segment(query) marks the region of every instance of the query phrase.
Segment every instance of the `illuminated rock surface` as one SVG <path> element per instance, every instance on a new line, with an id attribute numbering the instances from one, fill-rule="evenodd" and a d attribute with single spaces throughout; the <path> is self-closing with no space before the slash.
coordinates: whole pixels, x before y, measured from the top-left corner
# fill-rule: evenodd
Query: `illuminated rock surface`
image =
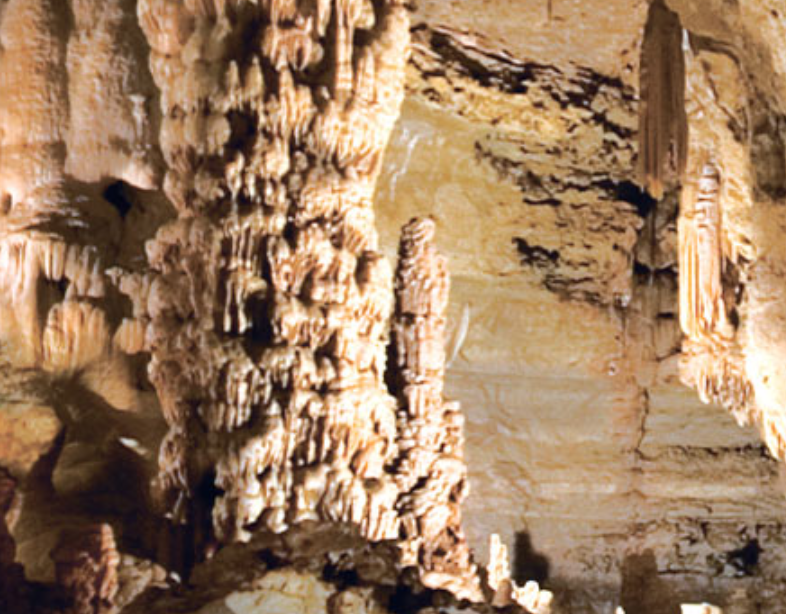
<path id="1" fill-rule="evenodd" d="M 9 612 L 325 612 L 330 614 L 453 611 L 461 603 L 477 612 L 516 606 L 534 612 L 675 612 L 712 602 L 727 613 L 786 611 L 785 511 L 780 461 L 786 457 L 785 298 L 786 89 L 785 16 L 775 0 L 643 2 L 421 0 L 413 11 L 394 1 L 8 0 L 0 4 L 0 462 L 0 483 L 0 601 Z M 657 92 L 678 92 L 683 78 L 689 138 L 682 154 L 678 105 L 658 104 Z M 640 114 L 648 122 L 653 155 L 643 171 L 638 164 Z M 684 58 L 684 74 L 671 73 L 664 58 Z M 647 70 L 638 70 L 645 30 L 657 32 L 644 44 Z M 644 25 L 656 9 L 667 26 Z"/>

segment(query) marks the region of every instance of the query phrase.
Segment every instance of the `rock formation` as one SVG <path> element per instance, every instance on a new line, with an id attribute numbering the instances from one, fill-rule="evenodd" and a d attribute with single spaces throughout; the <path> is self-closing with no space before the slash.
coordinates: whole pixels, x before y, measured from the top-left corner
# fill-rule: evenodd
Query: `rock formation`
<path id="1" fill-rule="evenodd" d="M 108 614 L 117 611 L 114 602 L 118 589 L 118 570 L 119 558 L 111 526 L 104 524 L 96 526 L 90 526 L 70 534 L 63 534 L 51 556 L 55 563 L 56 581 L 65 591 L 71 602 L 69 613 L 78 614 Z"/>
<path id="2" fill-rule="evenodd" d="M 729 85 L 717 85 L 712 68 L 725 63 L 746 90 L 756 87 L 741 72 L 740 61 L 730 49 L 694 36 L 688 63 L 688 85 L 686 99 L 691 135 L 680 200 L 679 241 L 680 267 L 680 322 L 686 337 L 682 351 L 682 375 L 686 383 L 695 386 L 703 402 L 716 402 L 728 408 L 741 424 L 757 423 L 773 456 L 786 460 L 786 442 L 775 393 L 768 373 L 764 373 L 759 351 L 761 334 L 770 338 L 774 333 L 761 331 L 761 311 L 755 306 L 760 300 L 763 280 L 756 272 L 767 258 L 763 251 L 763 244 L 755 238 L 759 232 L 752 210 L 760 198 L 751 187 L 751 175 L 755 173 L 754 160 L 743 157 L 749 144 L 750 107 L 721 107 L 718 99 L 730 96 L 720 89 Z"/>
<path id="3" fill-rule="evenodd" d="M 0 611 L 23 612 L 315 611 L 327 614 L 468 611 L 649 612 L 706 609 L 776 613 L 786 591 L 782 528 L 786 522 L 778 471 L 754 436 L 681 389 L 677 377 L 743 422 L 758 425 L 772 454 L 786 461 L 783 408 L 783 263 L 786 67 L 777 43 L 786 33 L 777 3 L 676 0 L 507 3 L 377 0 L 0 0 L 0 465 Z M 467 341 L 447 369 L 446 339 Z"/>
<path id="4" fill-rule="evenodd" d="M 18 515 L 19 505 L 16 482 L 5 469 L 0 469 L 0 605 L 4 611 L 12 612 L 16 610 L 24 611 L 27 605 L 25 591 L 24 570 L 15 560 L 16 549 L 11 530 L 15 519 Z"/>
<path id="5" fill-rule="evenodd" d="M 679 178 L 684 171 L 688 144 L 688 123 L 685 110 L 685 63 L 683 53 L 683 30 L 677 14 L 670 10 L 662 0 L 654 0 L 650 4 L 642 43 L 640 65 L 639 142 L 639 178 L 656 200 L 662 198 L 667 176 Z"/>
<path id="6" fill-rule="evenodd" d="M 19 170 L 7 170 L 2 268 L 20 363 L 40 368 L 56 377 L 76 377 L 116 409 L 138 410 L 139 401 L 131 385 L 130 367 L 135 354 L 150 354 L 147 371 L 169 429 L 160 445 L 153 500 L 172 521 L 196 527 L 197 560 L 218 543 L 248 542 L 255 533 L 281 534 L 301 525 L 334 525 L 369 542 L 395 542 L 401 553 L 393 568 L 415 568 L 425 587 L 447 589 L 458 599 L 483 600 L 481 585 L 462 532 L 460 506 L 467 492 L 461 414 L 443 395 L 448 278 L 446 261 L 435 252 L 433 222 L 415 220 L 404 229 L 394 294 L 391 268 L 378 251 L 371 201 L 384 150 L 401 105 L 409 35 L 406 8 L 399 2 L 184 2 L 144 0 L 137 4 L 138 22 L 149 46 L 149 67 L 158 95 L 131 87 L 142 58 L 104 85 L 96 79 L 133 36 L 128 6 L 118 1 L 99 17 L 89 1 L 69 6 L 75 18 L 64 49 L 56 29 L 66 23 L 47 2 L 11 2 L 2 17 L 10 39 L 4 60 L 32 62 L 33 79 L 20 78 L 18 90 L 49 101 L 35 116 L 33 132 L 6 132 L 3 152 L 10 157 L 17 151 Z M 64 534 L 52 554 L 57 581 L 70 594 L 75 612 L 113 612 L 118 560 L 111 529 L 102 523 L 75 535 Z M 128 211 L 113 211 L 94 189 L 109 177 L 146 190 L 155 187 L 158 176 L 177 216 L 161 225 L 144 247 L 145 263 L 117 258 L 119 220 Z M 107 96 L 113 126 L 89 126 L 95 100 Z M 26 99 L 23 92 L 5 102 L 6 124 L 22 112 Z M 12 38 L 32 31 L 45 42 L 39 54 Z M 391 318 L 395 364 L 386 368 Z M 116 310 L 122 294 L 130 298 L 130 313 Z M 125 146 L 106 144 L 119 129 Z M 160 144 L 163 170 L 153 144 Z M 4 66 L 7 80 L 17 74 Z M 23 177 L 42 177 L 40 185 Z"/>

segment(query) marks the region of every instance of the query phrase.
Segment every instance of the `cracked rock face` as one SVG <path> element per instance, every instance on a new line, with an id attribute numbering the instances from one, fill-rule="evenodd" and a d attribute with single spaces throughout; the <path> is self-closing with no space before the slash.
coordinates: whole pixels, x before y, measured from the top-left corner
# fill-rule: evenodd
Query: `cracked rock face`
<path id="1" fill-rule="evenodd" d="M 783 10 L 774 0 L 541 1 L 422 0 L 413 8 L 393 0 L 0 0 L 0 329 L 0 610 L 12 612 L 244 612 L 258 609 L 336 614 L 469 611 L 642 612 L 780 612 L 786 594 L 782 469 L 784 454 L 783 303 L 784 95 Z"/>

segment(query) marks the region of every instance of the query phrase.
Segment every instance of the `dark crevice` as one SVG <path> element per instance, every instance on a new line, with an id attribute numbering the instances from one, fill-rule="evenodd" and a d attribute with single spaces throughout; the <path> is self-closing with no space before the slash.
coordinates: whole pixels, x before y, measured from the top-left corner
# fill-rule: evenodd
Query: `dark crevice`
<path id="1" fill-rule="evenodd" d="M 644 190 L 631 181 L 626 181 L 616 182 L 608 179 L 600 181 L 597 185 L 612 194 L 614 199 L 628 203 L 634 206 L 638 214 L 642 218 L 646 218 L 652 213 L 656 206 L 658 201 L 652 197 Z"/>
<path id="2" fill-rule="evenodd" d="M 573 175 L 570 179 L 551 175 L 539 175 L 528 169 L 523 161 L 513 160 L 497 155 L 480 142 L 475 142 L 475 156 L 478 161 L 486 161 L 496 172 L 499 178 L 509 180 L 521 190 L 523 203 L 532 206 L 544 206 L 557 207 L 563 204 L 558 195 L 573 190 L 587 192 L 597 191 L 602 193 L 600 198 L 629 203 L 634 207 L 640 218 L 647 218 L 657 206 L 657 201 L 633 182 L 626 180 L 618 181 L 610 178 L 606 175 L 597 174 Z"/>
<path id="3" fill-rule="evenodd" d="M 786 175 L 783 171 L 786 166 L 786 116 L 773 114 L 770 109 L 764 109 L 765 116 L 756 123 L 753 131 L 751 145 L 751 159 L 757 191 L 775 201 L 783 200 L 786 196 Z"/>
<path id="4" fill-rule="evenodd" d="M 347 588 L 359 586 L 361 585 L 360 577 L 355 569 L 344 569 L 332 564 L 328 564 L 323 568 L 322 575 L 323 580 L 332 584 L 339 590 L 346 590 Z"/>
<path id="5" fill-rule="evenodd" d="M 423 610 L 431 606 L 433 601 L 434 594 L 430 591 L 423 591 L 417 592 L 407 585 L 399 584 L 391 595 L 387 604 L 388 610 L 393 614 L 409 614 Z"/>
<path id="6" fill-rule="evenodd" d="M 445 65 L 455 70 L 460 74 L 472 79 L 484 87 L 494 88 L 507 93 L 520 94 L 526 94 L 530 87 L 527 83 L 534 80 L 538 72 L 560 73 L 555 68 L 533 63 L 516 64 L 510 59 L 461 47 L 447 32 L 430 31 L 429 44 L 433 51 L 439 55 Z"/>
<path id="7" fill-rule="evenodd" d="M 550 577 L 550 563 L 547 557 L 537 552 L 532 545 L 530 537 L 527 532 L 522 531 L 516 533 L 513 555 L 512 574 L 512 579 L 518 584 L 523 586 L 529 581 L 535 581 L 542 585 Z"/>
<path id="8" fill-rule="evenodd" d="M 759 544 L 758 540 L 754 538 L 748 541 L 745 545 L 738 549 L 732 551 L 727 554 L 727 562 L 735 571 L 737 576 L 751 576 L 755 575 L 761 554 L 763 550 Z"/>
<path id="9" fill-rule="evenodd" d="M 514 236 L 513 241 L 521 257 L 521 264 L 526 265 L 533 266 L 540 269 L 551 269 L 555 267 L 559 259 L 559 252 L 555 250 L 550 250 L 540 246 L 529 244 L 526 239 Z"/>
<path id="10" fill-rule="evenodd" d="M 123 220 L 132 208 L 132 197 L 128 194 L 129 185 L 122 181 L 117 181 L 110 184 L 103 192 L 103 198 L 113 206 Z"/>

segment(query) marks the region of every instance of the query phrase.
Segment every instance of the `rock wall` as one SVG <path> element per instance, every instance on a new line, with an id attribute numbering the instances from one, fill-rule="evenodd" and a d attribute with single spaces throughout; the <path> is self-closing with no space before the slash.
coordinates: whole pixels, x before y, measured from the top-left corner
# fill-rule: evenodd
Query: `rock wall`
<path id="1" fill-rule="evenodd" d="M 472 492 L 465 511 L 470 542 L 479 552 L 486 549 L 485 533 L 492 528 L 514 547 L 514 573 L 543 580 L 567 611 L 611 611 L 620 603 L 629 611 L 678 612 L 680 602 L 710 601 L 733 611 L 780 611 L 783 569 L 780 553 L 782 518 L 781 467 L 772 459 L 754 427 L 741 428 L 717 405 L 703 405 L 679 381 L 691 382 L 691 344 L 681 340 L 679 293 L 679 176 L 672 171 L 663 199 L 656 201 L 636 185 L 638 62 L 627 62 L 629 48 L 638 55 L 647 17 L 647 4 L 597 12 L 568 3 L 553 2 L 555 21 L 539 15 L 544 3 L 521 3 L 499 9 L 508 21 L 491 24 L 471 8 L 422 5 L 415 17 L 413 58 L 399 131 L 394 132 L 378 194 L 381 228 L 393 227 L 415 211 L 430 211 L 441 224 L 440 244 L 451 259 L 454 276 L 450 314 L 456 322 L 467 307 L 471 315 L 465 343 L 448 374 L 448 389 L 467 412 L 467 455 Z M 735 135 L 758 98 L 742 88 L 754 78 L 763 84 L 762 42 L 748 25 L 747 45 L 756 37 L 758 54 L 745 75 L 729 52 L 731 34 L 713 44 L 706 29 L 685 21 L 684 5 L 669 3 L 689 29 L 692 53 L 686 53 L 686 111 L 690 127 L 689 169 L 682 192 L 683 212 L 690 212 L 685 200 L 702 175 L 699 154 L 713 134 L 712 152 L 726 155 L 721 186 L 737 203 L 756 183 L 750 174 L 738 177 L 729 170 L 766 146 L 775 154 L 778 131 L 770 128 L 750 142 Z M 740 327 L 739 272 L 724 264 L 722 294 L 732 326 Z M 563 47 L 544 53 L 545 37 L 559 40 L 570 31 L 575 56 L 566 62 Z M 748 3 L 729 32 L 753 15 L 764 25 L 778 20 Z M 726 208 L 722 226 L 743 237 L 742 214 Z M 757 352 L 731 355 L 738 371 Z M 768 232 L 777 233 L 776 218 L 760 213 Z M 589 48 L 600 30 L 608 44 Z M 612 68 L 605 60 L 613 49 L 620 59 Z M 393 236 L 382 231 L 382 245 L 393 246 Z M 694 18 L 711 18 L 694 7 Z"/>
<path id="2" fill-rule="evenodd" d="M 332 612 L 443 611 L 468 598 L 481 612 L 516 605 L 537 612 L 677 611 L 681 603 L 713 602 L 728 612 L 780 612 L 784 588 L 782 472 L 753 428 L 739 429 L 720 407 L 702 404 L 679 380 L 759 429 L 773 456 L 782 457 L 780 327 L 783 84 L 780 7 L 775 2 L 699 3 L 616 0 L 610 3 L 520 0 L 509 3 L 420 1 L 414 9 L 392 1 L 111 1 L 5 0 L 0 7 L 0 225 L 0 461 L 20 484 L 4 542 L 25 570 L 0 557 L 14 580 L 0 594 L 21 611 L 245 611 L 257 607 Z M 449 301 L 447 262 L 454 274 Z"/>

